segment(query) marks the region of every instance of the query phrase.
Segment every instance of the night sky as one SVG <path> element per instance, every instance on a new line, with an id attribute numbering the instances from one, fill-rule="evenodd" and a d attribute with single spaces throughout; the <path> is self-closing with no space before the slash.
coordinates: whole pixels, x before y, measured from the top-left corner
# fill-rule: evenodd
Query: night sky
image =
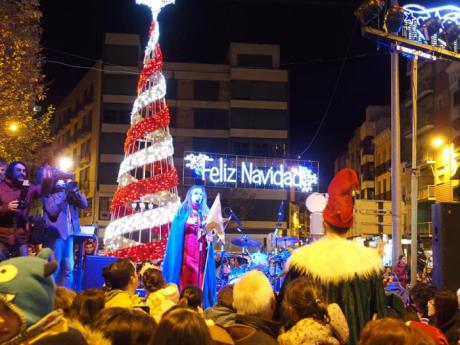
<path id="1" fill-rule="evenodd" d="M 166 61 L 208 63 L 224 63 L 229 42 L 247 42 L 280 44 L 282 68 L 289 70 L 291 119 L 290 134 L 290 153 L 294 159 L 311 141 L 330 103 L 329 112 L 316 139 L 302 158 L 320 161 L 321 173 L 321 190 L 325 189 L 333 173 L 333 162 L 336 157 L 346 151 L 346 145 L 354 130 L 365 119 L 364 110 L 367 105 L 377 105 L 390 104 L 390 58 L 386 48 L 382 47 L 378 50 L 377 43 L 361 37 L 359 24 L 352 13 L 360 2 L 341 0 L 333 1 L 271 0 L 176 0 L 176 5 L 170 5 L 162 11 L 159 18 L 161 34 L 160 41 Z M 91 0 L 69 1 L 42 0 L 43 22 L 43 32 L 42 41 L 47 62 L 45 68 L 48 96 L 47 102 L 56 104 L 71 90 L 74 85 L 101 54 L 103 32 L 137 33 L 141 35 L 142 45 L 146 42 L 150 16 L 148 7 L 136 5 L 134 0 Z M 334 97 L 333 92 L 348 47 L 349 51 Z M 401 79 L 401 94 L 405 92 L 406 78 Z M 401 61 L 402 73 L 406 68 Z"/>

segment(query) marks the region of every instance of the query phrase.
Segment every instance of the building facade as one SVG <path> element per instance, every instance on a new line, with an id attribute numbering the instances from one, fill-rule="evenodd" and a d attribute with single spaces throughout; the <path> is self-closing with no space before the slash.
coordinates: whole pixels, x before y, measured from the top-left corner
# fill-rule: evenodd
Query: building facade
<path id="1" fill-rule="evenodd" d="M 163 71 L 167 80 L 167 102 L 171 115 L 171 132 L 174 138 L 175 162 L 178 172 L 182 173 L 184 152 L 193 151 L 282 158 L 286 156 L 288 141 L 289 115 L 289 88 L 288 71 L 280 69 L 280 46 L 274 45 L 231 43 L 226 65 L 165 62 Z M 117 188 L 117 177 L 120 164 L 124 156 L 123 145 L 130 121 L 130 114 L 136 95 L 136 87 L 142 54 L 138 35 L 106 34 L 104 43 L 102 59 L 81 80 L 57 108 L 54 126 L 57 139 L 51 150 L 56 158 L 62 155 L 72 156 L 75 163 L 74 170 L 81 189 L 90 201 L 90 206 L 81 213 L 81 224 L 97 224 L 101 231 L 110 222 L 110 201 Z M 217 192 L 221 193 L 223 207 L 230 206 L 243 221 L 247 232 L 264 241 L 267 233 L 274 230 L 280 202 L 287 199 L 288 192 L 281 190 L 270 190 L 232 189 L 209 188 L 208 195 L 210 204 Z M 183 199 L 188 186 L 181 185 L 178 191 Z"/>
<path id="2" fill-rule="evenodd" d="M 453 202 L 460 201 L 459 172 L 460 128 L 460 63 L 444 61 L 429 62 L 419 61 L 418 72 L 418 89 L 417 106 L 418 110 L 417 149 L 418 193 L 418 233 L 423 237 L 431 237 L 431 205 L 435 202 Z M 379 119 L 375 124 L 374 150 L 375 164 L 375 200 L 391 200 L 391 133 L 389 118 Z M 411 185 L 410 180 L 412 156 L 411 148 L 412 132 L 411 122 L 412 116 L 412 90 L 408 89 L 401 105 L 401 153 L 402 167 L 401 176 L 402 194 L 401 199 L 404 206 L 403 216 L 404 230 L 409 235 L 410 227 L 410 207 Z M 356 169 L 357 164 L 350 158 L 352 154 L 350 147 L 356 146 L 356 131 L 355 136 L 351 139 L 348 152 L 336 160 L 336 169 L 340 167 L 349 166 Z M 412 64 L 407 63 L 406 77 L 412 78 Z"/>

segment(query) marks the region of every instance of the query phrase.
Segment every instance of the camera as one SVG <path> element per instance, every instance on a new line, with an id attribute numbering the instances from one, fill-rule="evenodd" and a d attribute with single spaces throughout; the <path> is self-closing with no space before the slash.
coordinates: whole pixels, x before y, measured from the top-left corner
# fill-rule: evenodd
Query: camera
<path id="1" fill-rule="evenodd" d="M 25 179 L 21 187 L 20 188 L 20 195 L 18 201 L 18 208 L 19 210 L 23 210 L 26 209 L 27 205 L 27 200 L 26 200 L 30 186 L 29 181 Z"/>

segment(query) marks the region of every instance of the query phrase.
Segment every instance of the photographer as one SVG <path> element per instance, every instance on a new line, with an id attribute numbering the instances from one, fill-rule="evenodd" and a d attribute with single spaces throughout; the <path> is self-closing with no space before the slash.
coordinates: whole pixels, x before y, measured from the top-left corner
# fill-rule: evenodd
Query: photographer
<path id="1" fill-rule="evenodd" d="M 0 262 L 17 255 L 28 256 L 28 243 L 30 232 L 27 222 L 30 206 L 33 199 L 41 197 L 50 191 L 52 183 L 52 171 L 50 167 L 46 166 L 41 170 L 42 176 L 40 183 L 29 185 L 29 181 L 26 180 L 27 172 L 27 166 L 22 162 L 14 161 L 8 165 L 5 174 L 5 179 L 0 182 Z"/>
<path id="2" fill-rule="evenodd" d="M 79 190 L 77 182 L 73 181 L 66 182 L 60 179 L 56 184 L 51 194 L 42 198 L 42 202 L 44 209 L 44 217 L 48 226 L 57 228 L 57 237 L 48 236 L 45 242 L 45 246 L 51 248 L 54 252 L 58 267 L 54 275 L 57 284 L 70 288 L 72 287 L 74 262 L 74 246 L 73 235 L 80 232 L 79 214 L 78 216 L 79 209 L 83 209 L 88 207 L 87 200 Z"/>

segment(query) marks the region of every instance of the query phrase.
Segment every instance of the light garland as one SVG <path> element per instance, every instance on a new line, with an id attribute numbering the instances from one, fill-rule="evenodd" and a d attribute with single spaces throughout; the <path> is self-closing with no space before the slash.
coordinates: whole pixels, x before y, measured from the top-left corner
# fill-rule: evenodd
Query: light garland
<path id="1" fill-rule="evenodd" d="M 155 50 L 155 58 L 149 61 L 144 68 L 139 78 L 138 85 L 138 93 L 142 92 L 144 88 L 146 83 L 151 75 L 157 72 L 162 68 L 163 64 L 163 62 L 162 53 L 160 49 Z"/>
<path id="2" fill-rule="evenodd" d="M 122 258 L 131 258 L 137 262 L 144 262 L 158 260 L 163 259 L 166 248 L 167 240 L 157 240 L 157 241 L 136 246 L 108 252 L 108 255 L 112 256 L 116 256 Z"/>
<path id="3" fill-rule="evenodd" d="M 136 168 L 162 160 L 168 157 L 173 155 L 174 151 L 173 144 L 173 138 L 169 135 L 167 135 L 159 141 L 144 149 L 142 149 L 130 155 L 126 156 L 121 165 L 119 170 L 118 181 L 125 174 Z"/>
<path id="4" fill-rule="evenodd" d="M 124 146 L 125 151 L 128 151 L 130 145 L 137 140 L 145 136 L 147 133 L 155 131 L 163 127 L 167 127 L 169 125 L 170 119 L 169 109 L 166 107 L 152 117 L 146 118 L 140 121 L 130 128 L 128 131 Z"/>
<path id="5" fill-rule="evenodd" d="M 149 104 L 155 101 L 165 97 L 166 93 L 166 81 L 163 75 L 159 72 L 152 74 L 152 76 L 158 78 L 158 83 L 140 94 L 135 101 L 133 107 L 131 114 L 131 124 L 134 125 L 139 121 L 137 121 L 138 117 L 136 116 L 142 108 L 144 108 Z"/>
<path id="6" fill-rule="evenodd" d="M 163 64 L 162 53 L 158 43 L 159 35 L 159 26 L 157 22 L 157 17 L 162 7 L 174 2 L 174 0 L 137 0 L 137 3 L 149 6 L 152 11 L 152 22 L 149 29 L 149 40 L 145 51 L 144 66 L 139 78 L 137 88 L 138 96 L 134 102 L 131 114 L 131 127 L 128 131 L 124 145 L 125 157 L 120 166 L 118 177 L 118 188 L 114 195 L 111 206 L 112 219 L 106 229 L 104 241 L 109 254 L 124 257 L 131 256 L 137 261 L 163 257 L 166 241 L 160 241 L 144 244 L 135 241 L 131 237 L 137 237 L 139 241 L 145 241 L 145 235 L 144 231 L 153 232 L 158 228 L 167 231 L 172 220 L 180 205 L 180 200 L 177 194 L 177 187 L 179 180 L 172 158 L 174 152 L 173 141 L 169 131 L 170 114 L 165 102 L 166 88 L 166 81 L 161 71 Z M 138 236 L 131 233 L 138 232 Z"/>
<path id="7" fill-rule="evenodd" d="M 155 193 L 162 190 L 171 189 L 178 185 L 178 178 L 176 169 L 174 168 L 169 171 L 159 175 L 139 180 L 117 190 L 114 195 L 111 206 L 111 211 L 115 210 L 116 207 L 123 206 L 130 201 L 140 199 L 142 195 Z"/>
<path id="8" fill-rule="evenodd" d="M 168 203 L 164 205 L 151 210 L 147 210 L 129 215 L 112 221 L 106 228 L 105 237 L 104 241 L 109 247 L 112 240 L 125 234 L 155 227 L 170 223 L 171 223 L 181 204 L 179 199 L 177 196 L 176 201 Z"/>

